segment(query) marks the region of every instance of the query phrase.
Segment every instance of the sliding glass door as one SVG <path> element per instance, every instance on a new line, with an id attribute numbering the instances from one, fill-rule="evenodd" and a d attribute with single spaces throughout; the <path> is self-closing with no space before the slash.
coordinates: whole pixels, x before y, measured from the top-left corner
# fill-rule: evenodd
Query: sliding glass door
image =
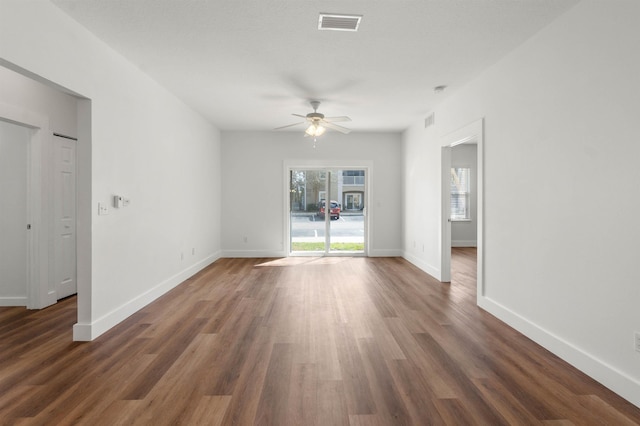
<path id="1" fill-rule="evenodd" d="M 307 168 L 303 169 L 289 169 L 290 255 L 336 255 L 345 254 L 350 255 L 365 254 L 366 216 L 365 200 L 366 188 L 366 169 Z"/>

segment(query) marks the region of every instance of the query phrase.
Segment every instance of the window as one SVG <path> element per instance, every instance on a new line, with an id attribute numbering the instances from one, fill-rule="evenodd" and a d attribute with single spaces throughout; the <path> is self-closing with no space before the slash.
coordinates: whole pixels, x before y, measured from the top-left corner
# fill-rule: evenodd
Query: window
<path id="1" fill-rule="evenodd" d="M 470 168 L 457 168 L 451 168 L 451 220 L 470 220 L 470 206 Z"/>
<path id="2" fill-rule="evenodd" d="M 357 185 L 364 186 L 364 170 L 342 170 L 343 180 L 343 185 Z"/>

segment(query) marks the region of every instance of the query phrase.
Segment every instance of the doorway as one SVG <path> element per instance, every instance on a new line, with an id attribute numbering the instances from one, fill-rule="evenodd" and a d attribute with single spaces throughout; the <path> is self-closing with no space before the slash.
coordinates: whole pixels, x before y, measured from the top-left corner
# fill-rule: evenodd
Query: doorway
<path id="1" fill-rule="evenodd" d="M 477 247 L 477 293 L 478 297 L 484 296 L 483 263 L 483 147 L 483 120 L 479 120 L 442 138 L 441 169 L 441 272 L 440 282 L 451 282 L 451 252 L 452 246 L 473 245 Z M 452 226 L 455 222 L 475 229 L 474 238 L 468 232 L 463 240 L 460 236 L 465 234 L 459 232 L 456 241 L 452 240 Z M 465 155 L 455 155 L 454 150 L 461 152 L 463 148 L 467 151 L 473 151 L 475 155 L 475 161 L 469 161 L 469 152 Z M 475 199 L 464 193 L 475 189 Z M 454 197 L 454 218 L 452 221 L 452 193 Z M 468 186 L 463 184 L 463 179 L 469 179 Z M 452 185 L 457 187 L 452 191 Z M 463 177 L 466 172 L 469 176 Z"/>
<path id="2" fill-rule="evenodd" d="M 367 169 L 360 167 L 341 168 L 333 167 L 312 168 L 308 167 L 288 168 L 288 226 L 288 254 L 292 256 L 317 256 L 366 255 L 367 242 L 366 237 L 367 222 L 366 217 Z"/>
<path id="3" fill-rule="evenodd" d="M 20 255 L 11 266 L 12 273 L 3 261 L 2 270 L 3 279 L 0 286 L 0 304 L 7 306 L 25 306 L 29 309 L 41 309 L 53 304 L 59 299 L 77 293 L 76 206 L 76 141 L 68 138 L 74 145 L 58 144 L 59 137 L 54 135 L 48 126 L 48 118 L 21 108 L 0 105 L 0 120 L 5 128 L 21 129 L 25 136 L 19 145 L 22 152 L 17 156 L 12 154 L 10 158 L 2 157 L 11 164 L 3 164 L 3 172 L 9 172 L 10 177 L 3 177 L 3 184 L 10 180 L 19 194 L 8 195 L 4 189 L 2 195 L 7 202 L 2 203 L 3 211 L 7 205 L 17 210 L 16 217 L 10 224 L 12 236 L 4 231 L 0 242 L 4 250 L 8 246 L 10 251 Z M 5 279 L 10 279 L 11 283 L 7 284 Z M 58 275 L 61 279 L 56 283 Z"/>
<path id="4" fill-rule="evenodd" d="M 27 306 L 28 302 L 30 254 L 28 198 L 29 186 L 29 154 L 31 135 L 32 130 L 27 127 L 5 121 L 0 120 L 0 201 L 0 272 L 0 306 Z"/>
<path id="5" fill-rule="evenodd" d="M 0 119 L 0 198 L 6 201 L 1 203 L 0 248 L 0 306 L 25 306 L 30 309 L 40 309 L 50 305 L 63 298 L 77 293 L 76 216 L 76 139 L 48 133 L 44 127 L 45 120 L 36 118 L 25 122 L 8 119 L 5 112 Z"/>
<path id="6" fill-rule="evenodd" d="M 3 87 L 19 87 L 25 90 L 10 90 L 6 99 L 0 103 L 0 120 L 26 127 L 31 131 L 28 152 L 28 192 L 27 196 L 28 224 L 32 228 L 28 230 L 29 258 L 26 304 L 27 309 L 40 309 L 56 303 L 58 299 L 54 276 L 54 206 L 52 202 L 53 180 L 53 129 L 78 137 L 76 146 L 75 235 L 75 263 L 78 323 L 73 326 L 73 340 L 91 340 L 92 306 L 91 276 L 92 240 L 92 215 L 91 180 L 92 113 L 91 100 L 50 81 L 40 78 L 20 67 L 0 59 L 0 81 Z"/>

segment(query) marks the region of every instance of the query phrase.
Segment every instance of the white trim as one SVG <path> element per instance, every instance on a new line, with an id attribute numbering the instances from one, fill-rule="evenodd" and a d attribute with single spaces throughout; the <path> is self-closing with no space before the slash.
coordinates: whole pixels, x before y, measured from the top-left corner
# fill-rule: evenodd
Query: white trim
<path id="1" fill-rule="evenodd" d="M 403 251 L 400 249 L 372 249 L 374 250 L 370 250 L 368 256 L 371 257 L 403 257 Z"/>
<path id="2" fill-rule="evenodd" d="M 22 307 L 27 306 L 27 297 L 25 296 L 20 296 L 18 297 L 0 297 L 0 307 Z"/>
<path id="3" fill-rule="evenodd" d="M 437 267 L 432 265 L 417 257 L 407 251 L 402 252 L 402 257 L 426 273 L 438 280 L 441 281 L 441 276 L 440 271 Z"/>
<path id="4" fill-rule="evenodd" d="M 226 250 L 221 252 L 221 258 L 278 258 L 287 257 L 286 251 L 270 250 Z"/>
<path id="5" fill-rule="evenodd" d="M 220 258 L 220 251 L 211 255 L 165 280 L 149 290 L 129 301 L 112 311 L 91 323 L 78 323 L 73 326 L 73 341 L 91 341 L 118 324 L 127 318 L 177 286 L 195 274 L 208 266 Z"/>
<path id="6" fill-rule="evenodd" d="M 441 202 L 440 217 L 441 224 L 440 231 L 440 255 L 441 259 L 440 274 L 440 282 L 451 282 L 451 254 L 450 254 L 452 234 L 451 211 L 451 190 L 450 185 L 452 161 L 452 146 L 460 144 L 455 142 L 448 146 L 441 146 L 441 194 L 440 198 Z"/>
<path id="7" fill-rule="evenodd" d="M 587 352 L 575 346 L 558 336 L 541 327 L 495 301 L 485 296 L 478 296 L 478 306 L 488 312 L 553 353 L 570 364 L 640 408 L 640 382 L 612 366 L 594 357 Z"/>

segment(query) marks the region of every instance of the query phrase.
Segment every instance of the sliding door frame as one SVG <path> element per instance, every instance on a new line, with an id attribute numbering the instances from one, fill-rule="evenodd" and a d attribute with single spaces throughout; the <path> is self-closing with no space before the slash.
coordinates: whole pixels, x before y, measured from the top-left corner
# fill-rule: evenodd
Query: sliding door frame
<path id="1" fill-rule="evenodd" d="M 364 211 L 364 242 L 365 244 L 363 253 L 314 252 L 309 254 L 316 256 L 368 256 L 371 243 L 370 223 L 372 223 L 372 209 L 367 208 L 373 192 L 371 184 L 373 173 L 373 162 L 364 160 L 358 161 L 346 160 L 303 159 L 305 160 L 287 159 L 283 161 L 283 204 L 284 220 L 283 227 L 284 231 L 283 235 L 284 249 L 287 256 L 291 256 L 291 223 L 290 200 L 289 194 L 290 188 L 290 171 L 304 169 L 313 170 L 365 170 Z"/>

